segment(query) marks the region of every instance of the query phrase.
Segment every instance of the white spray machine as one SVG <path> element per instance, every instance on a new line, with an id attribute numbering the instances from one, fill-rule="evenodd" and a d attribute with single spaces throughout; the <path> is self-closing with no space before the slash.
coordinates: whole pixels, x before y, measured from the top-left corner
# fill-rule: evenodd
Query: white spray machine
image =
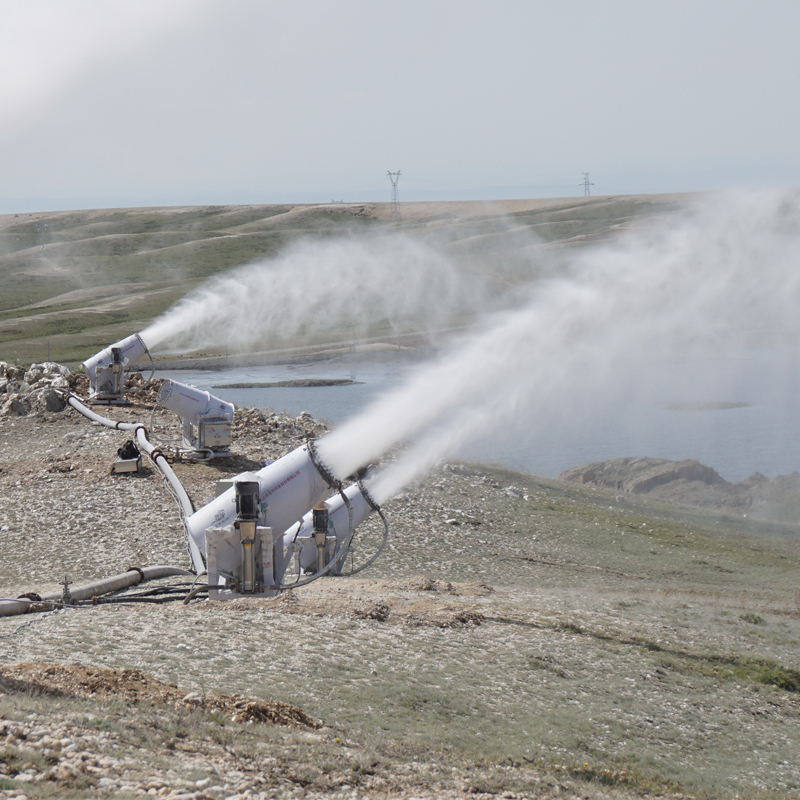
<path id="1" fill-rule="evenodd" d="M 192 454 L 200 458 L 210 458 L 230 455 L 231 425 L 235 410 L 234 405 L 193 386 L 167 379 L 162 385 L 158 399 L 158 404 L 174 412 L 181 418 L 183 446 Z"/>
<path id="2" fill-rule="evenodd" d="M 89 398 L 92 402 L 111 405 L 124 405 L 128 403 L 124 395 L 125 370 L 149 352 L 146 345 L 138 333 L 132 335 L 111 345 L 84 362 L 83 366 L 89 378 Z"/>
<path id="3" fill-rule="evenodd" d="M 382 512 L 360 481 L 344 490 L 318 458 L 312 441 L 255 473 L 246 473 L 235 478 L 233 486 L 186 520 L 186 530 L 206 562 L 194 564 L 198 572 L 207 570 L 209 586 L 220 587 L 210 591 L 210 599 L 223 600 L 245 595 L 274 596 L 283 589 L 299 585 L 327 574 L 339 575 L 355 529 L 373 511 Z M 294 557 L 299 579 L 288 585 L 285 578 Z M 337 494 L 322 502 L 332 488 Z M 359 569 L 366 567 L 379 555 L 380 551 Z"/>
<path id="4" fill-rule="evenodd" d="M 342 575 L 346 559 L 351 551 L 353 535 L 357 527 L 373 512 L 377 512 L 383 521 L 386 531 L 383 544 L 371 559 L 359 567 L 356 571 L 366 568 L 380 555 L 388 533 L 388 525 L 379 505 L 374 501 L 365 485 L 359 480 L 341 493 L 337 493 L 324 502 L 320 502 L 297 523 L 287 530 L 283 537 L 284 550 L 295 554 L 298 579 L 304 574 L 316 575 L 325 572 L 331 575 Z"/>
<path id="5" fill-rule="evenodd" d="M 313 444 L 309 442 L 257 472 L 239 476 L 232 487 L 186 519 L 186 530 L 207 562 L 194 565 L 199 572 L 207 569 L 209 585 L 220 585 L 215 599 L 247 593 L 273 595 L 277 593 L 291 556 L 283 546 L 283 533 L 296 521 L 323 499 L 339 483 L 317 459 Z"/>

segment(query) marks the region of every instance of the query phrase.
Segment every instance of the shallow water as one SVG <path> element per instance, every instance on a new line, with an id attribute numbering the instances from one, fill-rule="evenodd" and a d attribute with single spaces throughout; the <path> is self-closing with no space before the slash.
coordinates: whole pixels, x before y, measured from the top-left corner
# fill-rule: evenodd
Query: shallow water
<path id="1" fill-rule="evenodd" d="M 502 422 L 498 430 L 454 454 L 553 478 L 569 467 L 600 460 L 628 456 L 645 456 L 678 460 L 694 458 L 718 471 L 726 480 L 738 481 L 758 471 L 770 477 L 800 470 L 800 418 L 795 407 L 800 393 L 800 359 L 795 345 L 771 345 L 767 347 L 735 348 L 728 346 L 662 354 L 645 366 L 620 366 L 600 383 L 560 395 L 535 414 L 521 410 L 515 420 Z M 356 361 L 345 357 L 312 364 L 237 368 L 221 371 L 173 371 L 157 373 L 201 388 L 237 405 L 284 410 L 295 415 L 305 411 L 336 424 L 357 414 L 367 403 L 395 387 L 414 366 L 413 361 L 376 357 L 372 361 Z M 344 386 L 226 389 L 225 383 L 264 382 L 309 378 L 349 378 L 359 383 Z M 719 407 L 724 404 L 746 404 L 736 407 Z"/>

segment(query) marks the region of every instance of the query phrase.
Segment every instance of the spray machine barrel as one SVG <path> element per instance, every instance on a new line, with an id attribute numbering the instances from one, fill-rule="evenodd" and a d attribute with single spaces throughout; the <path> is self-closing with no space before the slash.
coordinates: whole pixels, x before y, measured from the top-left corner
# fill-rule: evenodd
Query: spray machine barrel
<path id="1" fill-rule="evenodd" d="M 193 386 L 167 379 L 162 385 L 158 399 L 159 404 L 172 411 L 186 421 L 195 424 L 206 419 L 224 420 L 229 421 L 233 419 L 234 413 L 234 405 Z"/>
<path id="2" fill-rule="evenodd" d="M 307 511 L 315 506 L 337 483 L 317 459 L 313 444 L 309 442 L 247 478 L 258 483 L 259 525 L 278 531 L 285 531 Z M 201 551 L 205 554 L 205 530 L 212 528 L 221 528 L 233 523 L 237 517 L 236 488 L 232 487 L 186 519 L 186 531 Z"/>
<path id="3" fill-rule="evenodd" d="M 147 348 L 144 342 L 137 333 L 132 335 L 113 344 L 83 362 L 83 366 L 89 378 L 90 386 L 90 393 L 95 394 L 110 389 L 114 378 L 114 364 L 126 366 L 134 363 L 147 353 Z"/>
<path id="4" fill-rule="evenodd" d="M 323 503 L 327 512 L 323 515 L 319 506 L 306 513 L 301 520 L 286 531 L 283 538 L 285 549 L 294 543 L 300 544 L 299 561 L 301 568 L 308 571 L 318 563 L 318 552 L 315 534 L 323 524 L 327 525 L 328 534 L 336 537 L 336 549 L 342 546 L 351 531 L 350 520 L 350 512 L 338 492 Z M 352 509 L 352 529 L 355 530 L 378 507 L 361 483 L 350 485 L 344 492 Z"/>

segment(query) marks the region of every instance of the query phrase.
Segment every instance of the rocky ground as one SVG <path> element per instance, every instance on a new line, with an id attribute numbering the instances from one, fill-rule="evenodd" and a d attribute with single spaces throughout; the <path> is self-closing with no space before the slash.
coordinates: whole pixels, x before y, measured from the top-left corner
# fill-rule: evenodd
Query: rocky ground
<path id="1" fill-rule="evenodd" d="M 800 782 L 797 760 L 800 683 L 797 526 L 666 503 L 620 486 L 552 481 L 473 464 L 445 464 L 385 505 L 391 529 L 390 545 L 372 568 L 352 578 L 324 579 L 272 599 L 103 605 L 0 618 L 0 798 L 169 796 L 173 798 L 274 797 L 798 797 Z M 58 590 L 61 580 L 80 583 L 148 564 L 189 565 L 178 507 L 151 464 L 138 474 L 111 475 L 111 466 L 127 435 L 90 422 L 72 410 L 46 410 L 32 401 L 24 414 L 7 399 L 0 422 L 0 556 L 4 597 Z M 311 417 L 248 409 L 236 411 L 232 457 L 201 464 L 173 458 L 173 467 L 197 505 L 212 497 L 217 479 L 261 466 L 327 429 Z M 157 386 L 136 378 L 133 406 L 101 410 L 116 419 L 141 419 L 167 450 L 177 434 L 175 420 L 151 412 Z M 82 391 L 81 380 L 53 369 L 18 381 L 23 399 L 60 379 Z M 360 528 L 355 563 L 374 553 L 382 528 L 374 518 Z"/>

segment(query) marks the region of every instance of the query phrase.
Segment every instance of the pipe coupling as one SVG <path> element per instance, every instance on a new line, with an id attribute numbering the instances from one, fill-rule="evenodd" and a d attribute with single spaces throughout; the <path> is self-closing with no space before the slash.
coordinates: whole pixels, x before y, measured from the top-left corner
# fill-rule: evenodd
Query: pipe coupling
<path id="1" fill-rule="evenodd" d="M 335 478 L 329 467 L 322 462 L 317 451 L 314 440 L 309 440 L 306 445 L 311 462 L 329 486 L 333 489 L 340 490 L 341 482 Z"/>
<path id="2" fill-rule="evenodd" d="M 357 482 L 358 487 L 369 506 L 376 512 L 380 513 L 381 509 L 380 506 L 374 499 L 369 492 L 367 488 L 360 478 Z"/>

